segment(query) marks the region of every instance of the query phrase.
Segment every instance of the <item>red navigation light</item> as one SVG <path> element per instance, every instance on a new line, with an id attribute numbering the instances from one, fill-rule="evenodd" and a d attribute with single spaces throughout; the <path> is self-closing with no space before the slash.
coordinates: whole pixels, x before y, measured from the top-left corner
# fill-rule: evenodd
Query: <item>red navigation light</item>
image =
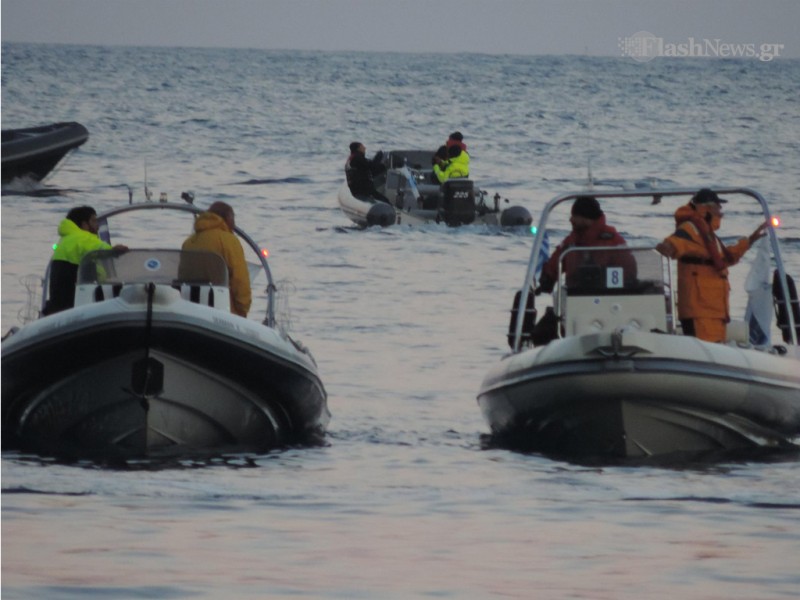
<path id="1" fill-rule="evenodd" d="M 262 248 L 261 250 L 261 254 L 264 258 L 268 258 L 269 254 L 269 252 L 267 248 Z"/>
<path id="2" fill-rule="evenodd" d="M 780 222 L 780 218 L 776 216 L 772 216 L 770 221 L 773 228 L 779 227 L 781 223 Z"/>

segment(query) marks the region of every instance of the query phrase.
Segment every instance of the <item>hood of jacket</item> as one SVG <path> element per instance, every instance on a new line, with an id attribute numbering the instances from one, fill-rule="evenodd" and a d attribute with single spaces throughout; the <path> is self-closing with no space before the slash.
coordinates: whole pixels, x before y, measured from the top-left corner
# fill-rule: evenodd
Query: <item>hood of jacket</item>
<path id="1" fill-rule="evenodd" d="M 216 229 L 231 233 L 232 232 L 225 220 L 217 214 L 209 212 L 202 212 L 196 219 L 194 225 L 194 230 L 198 233 Z"/>
<path id="2" fill-rule="evenodd" d="M 609 238 L 614 237 L 617 232 L 613 226 L 607 225 L 605 214 L 601 214 L 589 227 L 581 230 L 572 232 L 571 236 L 575 245 L 582 246 L 590 246 L 597 245 L 598 240 L 601 240 L 601 234 L 607 234 L 603 237 Z"/>
<path id="3" fill-rule="evenodd" d="M 70 235 L 83 231 L 79 226 L 69 219 L 65 218 L 59 223 L 58 228 L 58 236 L 63 237 Z"/>

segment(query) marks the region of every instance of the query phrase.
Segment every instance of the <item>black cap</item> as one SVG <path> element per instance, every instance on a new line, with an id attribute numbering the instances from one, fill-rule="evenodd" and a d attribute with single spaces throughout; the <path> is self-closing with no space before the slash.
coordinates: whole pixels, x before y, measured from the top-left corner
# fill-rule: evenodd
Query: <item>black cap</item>
<path id="1" fill-rule="evenodd" d="M 719 204 L 728 202 L 727 200 L 721 199 L 715 192 L 708 188 L 703 188 L 694 195 L 691 201 L 692 204 L 697 205 L 714 203 Z"/>
<path id="2" fill-rule="evenodd" d="M 571 214 L 594 220 L 597 220 L 604 214 L 596 198 L 589 196 L 579 196 L 574 202 L 571 210 Z"/>

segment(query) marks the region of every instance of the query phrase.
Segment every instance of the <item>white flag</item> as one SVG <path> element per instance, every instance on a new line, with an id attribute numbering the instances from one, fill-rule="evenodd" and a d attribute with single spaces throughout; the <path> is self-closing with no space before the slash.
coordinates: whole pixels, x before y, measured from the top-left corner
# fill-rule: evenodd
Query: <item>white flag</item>
<path id="1" fill-rule="evenodd" d="M 749 340 L 751 344 L 759 346 L 771 344 L 771 323 L 773 312 L 772 286 L 770 280 L 771 269 L 769 247 L 765 236 L 755 243 L 757 254 L 753 261 L 745 282 L 745 290 L 748 295 L 748 301 L 745 313 L 745 320 L 748 324 L 749 330 Z"/>

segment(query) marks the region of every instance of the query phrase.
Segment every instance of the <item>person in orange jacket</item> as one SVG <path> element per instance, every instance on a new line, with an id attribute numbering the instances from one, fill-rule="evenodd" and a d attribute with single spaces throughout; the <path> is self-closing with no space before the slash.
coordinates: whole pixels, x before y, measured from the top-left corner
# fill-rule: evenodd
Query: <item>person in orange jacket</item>
<path id="1" fill-rule="evenodd" d="M 229 274 L 229 288 L 232 313 L 246 318 L 250 308 L 252 299 L 250 279 L 242 245 L 235 233 L 235 216 L 233 208 L 225 202 L 217 201 L 195 219 L 194 233 L 185 240 L 182 246 L 182 250 L 205 250 L 217 253 L 225 260 Z"/>
<path id="2" fill-rule="evenodd" d="M 726 325 L 730 321 L 729 302 L 730 285 L 728 281 L 728 267 L 736 264 L 756 241 L 765 235 L 766 223 L 761 224 L 749 237 L 743 238 L 731 245 L 725 246 L 714 232 L 719 229 L 723 215 L 721 204 L 727 202 L 709 188 L 703 188 L 694 195 L 688 204 L 681 207 L 675 212 L 676 230 L 655 247 L 661 254 L 678 261 L 678 315 L 684 333 L 709 342 L 724 342 L 726 338 Z"/>

